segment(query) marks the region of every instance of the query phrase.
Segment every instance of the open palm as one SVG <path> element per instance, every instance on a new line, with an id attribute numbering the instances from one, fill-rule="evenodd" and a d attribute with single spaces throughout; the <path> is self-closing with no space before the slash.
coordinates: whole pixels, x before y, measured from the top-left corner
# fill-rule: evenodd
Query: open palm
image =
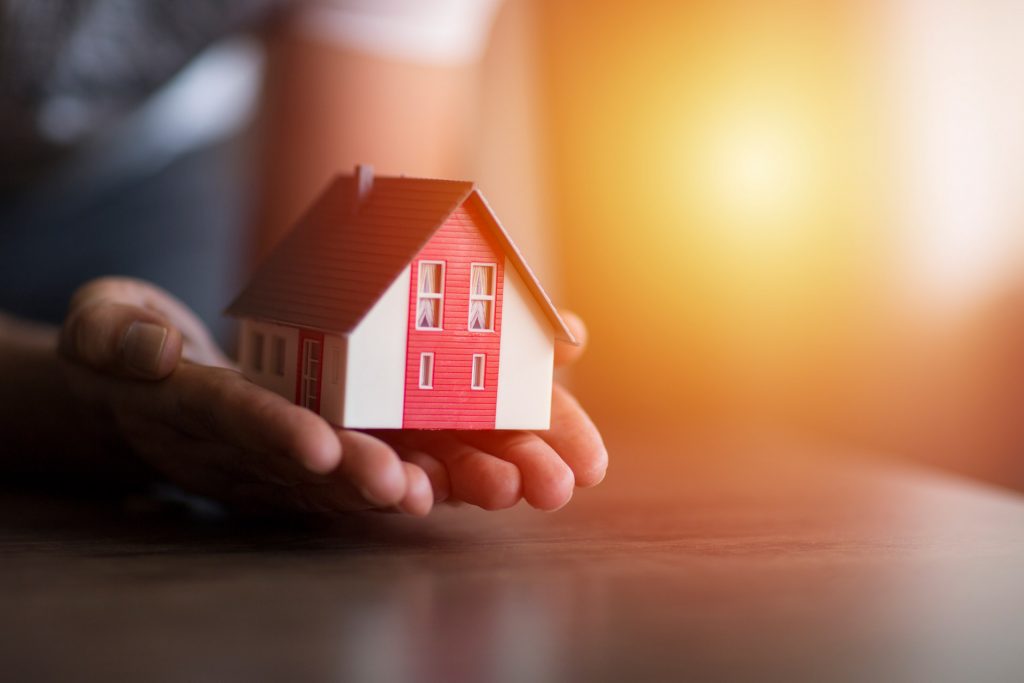
<path id="1" fill-rule="evenodd" d="M 292 509 L 317 512 L 338 512 L 367 509 L 396 509 L 422 516 L 438 501 L 465 502 L 488 509 L 506 508 L 523 499 L 539 509 L 556 509 L 568 502 L 575 486 L 592 486 L 603 478 L 608 459 L 598 431 L 573 396 L 555 384 L 550 429 L 541 431 L 440 431 L 384 430 L 367 433 L 334 428 L 317 415 L 247 381 L 230 363 L 192 312 L 163 290 L 142 281 L 107 277 L 84 286 L 74 298 L 62 332 L 60 345 L 70 389 L 88 409 L 109 416 L 127 448 L 161 475 L 191 491 L 246 507 Z M 581 348 L 556 348 L 556 363 L 574 361 Z M 578 339 L 586 338 L 581 320 L 570 314 L 565 317 Z"/>

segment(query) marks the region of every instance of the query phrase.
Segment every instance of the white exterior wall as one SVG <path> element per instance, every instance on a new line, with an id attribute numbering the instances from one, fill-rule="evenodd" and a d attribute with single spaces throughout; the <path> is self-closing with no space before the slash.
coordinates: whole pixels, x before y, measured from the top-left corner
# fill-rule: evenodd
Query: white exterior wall
<path id="1" fill-rule="evenodd" d="M 554 344 L 554 330 L 512 263 L 506 258 L 504 272 L 503 300 L 495 429 L 548 429 L 550 422 Z"/>
<path id="2" fill-rule="evenodd" d="M 298 329 L 265 322 L 250 320 L 241 320 L 240 358 L 243 374 L 257 384 L 282 396 L 292 402 L 295 401 L 298 342 Z M 275 372 L 273 360 L 273 347 L 275 338 L 283 338 L 285 342 L 283 373 L 279 374 Z M 257 370 L 254 366 L 253 334 L 263 335 L 263 347 L 262 370 Z"/>
<path id="3" fill-rule="evenodd" d="M 410 278 L 411 267 L 407 266 L 348 337 L 345 377 L 345 399 L 342 406 L 344 418 L 341 424 L 349 428 L 401 428 L 403 423 Z"/>

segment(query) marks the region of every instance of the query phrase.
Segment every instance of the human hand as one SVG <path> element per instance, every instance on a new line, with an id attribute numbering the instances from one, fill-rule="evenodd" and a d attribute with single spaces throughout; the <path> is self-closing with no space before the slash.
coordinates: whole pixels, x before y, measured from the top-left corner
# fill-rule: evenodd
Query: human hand
<path id="1" fill-rule="evenodd" d="M 459 431 L 379 430 L 371 433 L 392 445 L 404 460 L 416 464 L 430 477 L 436 502 L 469 503 L 490 510 L 508 508 L 524 498 L 532 507 L 544 510 L 559 509 L 571 499 L 575 487 L 592 487 L 604 478 L 608 462 L 608 455 L 598 430 L 577 401 L 566 389 L 556 383 L 553 388 L 550 429 L 534 431 L 473 430 Z M 555 352 L 555 366 L 565 366 L 575 361 L 584 351 L 587 335 L 583 321 L 574 314 L 562 310 L 561 315 L 579 342 L 579 347 L 557 342 Z"/>
<path id="2" fill-rule="evenodd" d="M 434 502 L 429 480 L 419 465 L 401 461 L 390 447 L 365 433 L 335 429 L 317 415 L 251 383 L 235 370 L 194 314 L 178 300 L 152 284 L 124 278 L 104 278 L 87 284 L 76 292 L 60 334 L 59 347 L 70 391 L 98 417 L 110 417 L 120 441 L 161 475 L 186 489 L 236 506 L 321 512 L 338 512 L 368 509 L 396 509 L 416 515 L 426 514 Z"/>
<path id="3" fill-rule="evenodd" d="M 396 509 L 417 515 L 426 514 L 435 500 L 463 501 L 488 509 L 508 508 L 523 498 L 539 509 L 555 509 L 567 503 L 575 486 L 591 486 L 603 479 L 608 457 L 597 430 L 572 396 L 562 386 L 554 386 L 551 429 L 537 432 L 376 432 L 372 435 L 350 430 L 336 430 L 315 414 L 249 382 L 233 369 L 199 320 L 180 302 L 152 284 L 121 278 L 105 278 L 85 285 L 74 297 L 59 339 L 70 390 L 93 409 L 112 417 L 119 436 L 135 455 L 182 488 L 239 506 L 323 512 L 339 512 L 368 509 Z M 582 353 L 582 347 L 558 346 L 555 363 L 566 364 Z M 578 339 L 586 339 L 582 322 L 572 314 L 565 316 Z"/>

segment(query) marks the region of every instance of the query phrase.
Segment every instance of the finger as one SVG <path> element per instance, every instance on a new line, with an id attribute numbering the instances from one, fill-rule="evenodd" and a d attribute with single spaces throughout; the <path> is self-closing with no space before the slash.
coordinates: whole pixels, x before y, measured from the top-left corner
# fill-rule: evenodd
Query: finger
<path id="1" fill-rule="evenodd" d="M 244 477 L 235 477 L 225 489 L 229 492 L 228 499 L 235 503 L 240 503 L 249 509 L 262 509 L 332 515 L 340 513 L 369 510 L 423 515 L 430 511 L 432 499 L 428 483 L 416 483 L 416 494 L 406 503 L 408 510 L 400 508 L 405 499 L 396 504 L 382 506 L 366 497 L 352 481 L 333 473 L 330 477 L 320 476 L 311 481 L 306 477 L 294 484 L 282 485 L 267 481 L 245 481 Z"/>
<path id="2" fill-rule="evenodd" d="M 577 485 L 583 487 L 593 486 L 603 480 L 608 466 L 608 452 L 596 427 L 574 397 L 566 389 L 555 383 L 553 391 L 550 429 L 534 432 L 553 448 L 572 470 Z"/>
<path id="3" fill-rule="evenodd" d="M 431 483 L 426 473 L 418 466 L 409 462 L 403 462 L 407 483 L 407 489 L 405 495 L 399 502 L 397 507 L 402 511 L 415 516 L 424 516 L 429 513 L 433 505 L 433 492 Z"/>
<path id="4" fill-rule="evenodd" d="M 82 288 L 84 297 L 100 297 L 110 300 L 128 303 L 156 312 L 172 322 L 181 333 L 184 340 L 183 354 L 188 359 L 199 363 L 220 367 L 235 367 L 213 338 L 206 326 L 190 307 L 169 292 L 149 282 L 132 278 L 120 277 L 105 277 L 91 282 Z"/>
<path id="5" fill-rule="evenodd" d="M 342 457 L 342 449 L 333 428 L 312 412 L 250 382 L 235 371 L 183 362 L 162 384 L 152 384 L 112 380 L 108 384 L 108 399 L 118 402 L 122 412 L 142 414 L 175 427 L 193 436 L 235 445 L 249 451 L 289 457 L 315 473 L 326 473 L 336 468 Z"/>
<path id="6" fill-rule="evenodd" d="M 161 314 L 137 306 L 105 300 L 99 300 L 72 310 L 61 331 L 59 346 L 61 352 L 69 358 L 101 371 L 124 377 L 155 379 L 166 377 L 177 365 L 182 353 L 182 334 Z"/>
<path id="7" fill-rule="evenodd" d="M 445 433 L 429 436 L 422 449 L 442 462 L 447 469 L 451 490 L 451 498 L 461 500 L 488 510 L 504 509 L 515 505 L 521 497 L 522 485 L 520 473 L 517 467 Z"/>
<path id="8" fill-rule="evenodd" d="M 566 310 L 561 310 L 559 314 L 579 344 L 573 345 L 563 341 L 556 341 L 554 352 L 554 365 L 559 366 L 567 365 L 576 361 L 585 351 L 588 335 L 587 329 L 582 319 L 573 312 Z"/>
<path id="9" fill-rule="evenodd" d="M 438 503 L 443 502 L 449 498 L 450 492 L 449 476 L 446 467 L 436 458 L 420 451 L 399 448 L 398 452 L 402 459 L 417 466 L 426 474 L 432 489 L 434 502 Z"/>
<path id="10" fill-rule="evenodd" d="M 516 466 L 521 474 L 524 499 L 532 506 L 538 509 L 551 511 L 563 507 L 571 499 L 575 482 L 573 472 L 554 449 L 534 433 L 526 432 L 481 431 L 460 433 L 461 437 L 468 443 Z"/>
<path id="11" fill-rule="evenodd" d="M 292 512 L 327 514 L 366 510 L 373 507 L 350 483 L 307 472 L 291 461 L 280 458 L 270 458 L 257 453 L 177 434 L 165 426 L 160 428 L 168 432 L 164 438 L 148 439 L 151 443 L 141 455 L 167 477 L 187 490 L 227 502 L 239 510 L 253 512 Z M 150 434 L 160 434 L 149 427 Z"/>
<path id="12" fill-rule="evenodd" d="M 78 289 L 71 299 L 68 318 L 72 317 L 78 311 L 102 303 L 116 303 L 128 305 L 153 313 L 161 320 L 171 321 L 183 339 L 183 355 L 193 361 L 220 367 L 232 367 L 231 361 L 226 357 L 212 337 L 204 324 L 188 306 L 165 290 L 151 283 L 127 277 L 103 277 L 89 282 Z"/>
<path id="13" fill-rule="evenodd" d="M 120 379 L 99 373 L 77 363 L 65 361 L 62 365 L 70 390 L 83 402 L 112 409 L 123 427 L 144 420 L 192 437 L 282 459 L 281 466 L 287 465 L 286 458 L 297 463 L 313 474 L 324 474 L 336 468 L 341 458 L 341 446 L 334 429 L 314 413 L 251 383 L 235 371 L 183 362 L 165 381 L 157 383 Z"/>
<path id="14" fill-rule="evenodd" d="M 257 452 L 285 453 L 312 472 L 325 473 L 336 468 L 344 453 L 333 429 L 316 414 L 248 381 L 237 372 L 187 363 L 182 365 L 174 375 L 173 393 L 168 391 L 172 405 L 186 428 L 200 435 L 229 442 Z"/>
<path id="15" fill-rule="evenodd" d="M 189 436 L 165 424 L 135 419 L 124 423 L 121 428 L 122 435 L 137 447 L 136 454 L 168 479 L 188 491 L 223 501 L 249 511 L 270 510 L 315 512 L 366 509 L 367 503 L 350 487 L 342 487 L 320 475 L 314 475 L 292 461 L 284 458 L 267 456 L 231 445 Z"/>
<path id="16" fill-rule="evenodd" d="M 335 475 L 345 478 L 349 482 L 374 506 L 381 507 L 396 505 L 406 497 L 409 484 L 406 471 L 396 452 L 381 440 L 367 434 L 348 430 L 339 430 L 337 434 L 341 444 L 343 457 Z"/>

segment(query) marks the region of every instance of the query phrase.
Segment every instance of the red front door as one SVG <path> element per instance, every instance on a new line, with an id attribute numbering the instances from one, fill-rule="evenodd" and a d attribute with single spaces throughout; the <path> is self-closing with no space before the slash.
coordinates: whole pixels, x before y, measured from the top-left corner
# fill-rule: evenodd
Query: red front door
<path id="1" fill-rule="evenodd" d="M 323 333 L 301 330 L 299 337 L 299 358 L 297 373 L 296 403 L 319 414 L 320 408 L 323 349 Z"/>

